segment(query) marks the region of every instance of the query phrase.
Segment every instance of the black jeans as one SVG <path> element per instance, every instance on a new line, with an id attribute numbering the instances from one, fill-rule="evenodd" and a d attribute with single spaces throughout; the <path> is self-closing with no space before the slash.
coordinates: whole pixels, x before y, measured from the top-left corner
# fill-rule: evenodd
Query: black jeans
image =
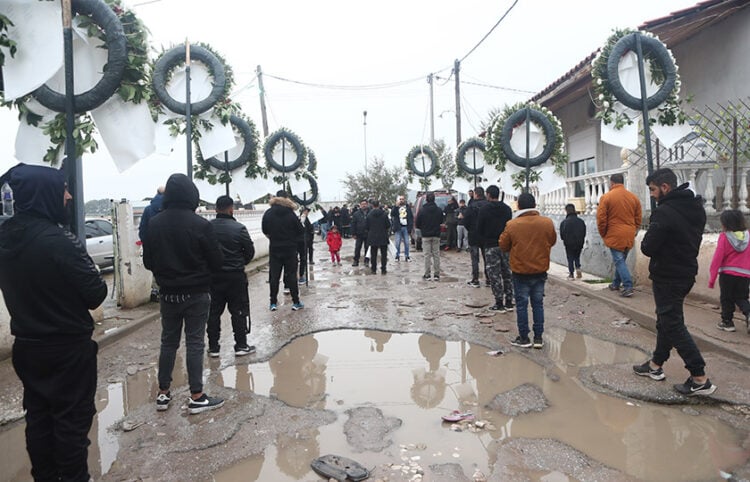
<path id="1" fill-rule="evenodd" d="M 186 365 L 188 376 L 189 387 L 192 394 L 202 393 L 203 389 L 203 359 L 204 355 L 206 326 L 210 308 L 211 302 L 209 293 L 197 293 L 171 303 L 170 298 L 177 296 L 161 294 L 160 305 L 162 328 L 158 370 L 158 380 L 160 390 L 168 390 L 171 385 L 176 356 L 184 325 L 186 352 Z"/>
<path id="2" fill-rule="evenodd" d="M 221 318 L 226 306 L 230 314 L 235 343 L 235 349 L 247 345 L 247 335 L 250 331 L 251 325 L 250 323 L 248 285 L 247 277 L 244 271 L 214 273 L 212 277 L 211 294 L 211 302 L 207 326 L 207 330 L 209 349 L 219 350 L 220 346 Z"/>
<path id="3" fill-rule="evenodd" d="M 720 299 L 722 321 L 731 322 L 733 318 L 736 304 L 740 309 L 744 315 L 750 314 L 750 303 L 748 300 L 748 296 L 750 289 L 750 278 L 731 275 L 723 273 L 719 275 Z"/>
<path id="4" fill-rule="evenodd" d="M 309 245 L 305 243 L 300 243 L 297 247 L 299 278 L 306 276 L 307 268 L 306 247 L 309 247 Z"/>
<path id="5" fill-rule="evenodd" d="M 490 280 L 487 274 L 485 250 L 482 246 L 469 246 L 471 261 L 472 281 L 479 281 L 479 262 L 480 254 L 484 265 L 485 280 Z"/>
<path id="6" fill-rule="evenodd" d="M 363 235 L 358 235 L 355 241 L 354 262 L 357 263 L 359 262 L 361 252 L 363 247 L 366 253 L 368 246 L 366 236 L 366 234 Z"/>
<path id="7" fill-rule="evenodd" d="M 371 270 L 376 272 L 377 263 L 378 251 L 380 251 L 381 257 L 381 270 L 385 271 L 387 264 L 387 253 L 388 245 L 384 245 L 382 246 L 371 246 L 370 255 Z"/>
<path id="8" fill-rule="evenodd" d="M 580 256 L 583 248 L 571 248 L 565 247 L 566 256 L 567 260 L 569 274 L 572 276 L 576 269 L 581 269 Z"/>
<path id="9" fill-rule="evenodd" d="M 89 440 L 88 435 L 96 411 L 94 402 L 97 382 L 97 359 L 98 345 L 91 339 L 52 344 L 26 341 L 16 339 L 13 346 L 12 358 L 13 366 L 24 386 L 23 407 L 26 411 L 26 446 L 32 466 L 31 474 L 35 481 L 88 481 L 90 477 L 87 464 Z"/>
<path id="10" fill-rule="evenodd" d="M 300 303 L 298 281 L 296 277 L 297 269 L 297 252 L 296 247 L 291 247 L 271 250 L 269 254 L 269 270 L 270 304 L 278 304 L 278 299 L 279 283 L 281 279 L 281 272 L 284 271 L 284 285 L 289 289 L 294 303 Z"/>
<path id="11" fill-rule="evenodd" d="M 661 366 L 669 359 L 671 349 L 675 348 L 678 354 L 683 360 L 686 368 L 692 376 L 705 376 L 705 362 L 692 337 L 685 326 L 683 304 L 685 298 L 694 284 L 693 280 L 686 281 L 682 280 L 658 281 L 654 280 L 652 286 L 657 318 L 656 322 L 657 334 L 656 347 L 653 353 L 652 361 L 657 365 Z"/>

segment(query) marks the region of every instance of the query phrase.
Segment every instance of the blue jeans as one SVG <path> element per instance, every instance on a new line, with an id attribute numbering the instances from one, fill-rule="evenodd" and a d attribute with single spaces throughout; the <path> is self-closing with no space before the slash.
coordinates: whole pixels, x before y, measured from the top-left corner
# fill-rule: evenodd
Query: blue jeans
<path id="1" fill-rule="evenodd" d="M 620 251 L 610 248 L 614 263 L 615 268 L 615 272 L 612 285 L 619 288 L 621 284 L 624 289 L 632 289 L 633 285 L 631 276 L 626 261 L 629 250 Z"/>
<path id="2" fill-rule="evenodd" d="M 406 258 L 409 258 L 409 243 L 410 239 L 408 230 L 407 226 L 402 226 L 395 231 L 395 239 L 394 239 L 397 259 L 400 255 L 400 246 L 403 241 L 404 247 L 404 254 Z"/>
<path id="3" fill-rule="evenodd" d="M 526 338 L 529 336 L 528 315 L 528 305 L 530 300 L 533 313 L 533 331 L 535 337 L 541 337 L 544 331 L 544 312 L 543 301 L 545 284 L 547 277 L 546 273 L 535 275 L 519 275 L 514 273 L 512 276 L 515 296 L 517 325 L 520 338 Z"/>
<path id="4" fill-rule="evenodd" d="M 186 364 L 188 375 L 189 387 L 192 394 L 202 393 L 203 389 L 203 362 L 206 327 L 211 302 L 209 293 L 193 294 L 185 300 L 173 303 L 165 301 L 163 295 L 160 304 L 162 323 L 161 345 L 158 368 L 158 381 L 160 390 L 169 390 L 172 380 L 172 373 L 184 323 L 186 351 Z"/>

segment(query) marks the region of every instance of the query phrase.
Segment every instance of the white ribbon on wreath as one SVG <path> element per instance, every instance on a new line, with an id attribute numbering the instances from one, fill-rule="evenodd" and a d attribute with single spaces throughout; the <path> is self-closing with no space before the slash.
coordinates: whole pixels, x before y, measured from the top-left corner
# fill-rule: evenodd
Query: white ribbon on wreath
<path id="1" fill-rule="evenodd" d="M 9 31 L 9 36 L 18 42 L 20 54 L 13 57 L 6 55 L 6 64 L 3 68 L 6 100 L 13 100 L 30 93 L 45 83 L 56 92 L 64 92 L 65 84 L 62 31 L 60 27 L 61 10 L 58 2 L 13 2 L 0 6 L 0 12 L 8 16 L 15 25 Z M 123 101 L 119 94 L 114 94 L 106 103 L 90 112 L 105 147 L 121 173 L 155 151 L 155 127 L 145 101 L 138 104 Z M 103 42 L 98 38 L 88 37 L 86 30 L 79 27 L 80 17 L 73 18 L 74 93 L 79 94 L 91 89 L 102 77 L 102 67 L 107 61 L 107 50 L 102 48 Z M 44 118 L 37 126 L 26 125 L 22 120 L 16 139 L 16 159 L 27 164 L 48 165 L 42 160 L 51 142 L 42 132 L 44 123 L 54 118 L 56 114 L 37 103 L 29 103 L 30 110 Z M 64 157 L 64 149 L 61 149 L 59 158 Z M 126 134 L 123 130 L 123 126 L 129 126 Z"/>
<path id="2" fill-rule="evenodd" d="M 615 129 L 614 124 L 606 124 L 601 120 L 601 139 L 609 144 L 633 150 L 638 147 L 639 123 L 643 113 L 626 107 L 619 102 L 615 102 L 612 109 L 625 115 L 635 122 L 620 129 Z M 625 54 L 620 60 L 618 69 L 621 83 L 626 91 L 637 98 L 641 97 L 637 55 L 631 51 Z M 678 141 L 690 133 L 692 129 L 688 124 L 676 124 L 672 126 L 666 126 L 656 123 L 650 127 L 654 135 L 658 137 L 664 147 L 670 148 Z M 646 95 L 650 96 L 657 92 L 659 86 L 652 81 L 650 69 L 645 68 Z"/>

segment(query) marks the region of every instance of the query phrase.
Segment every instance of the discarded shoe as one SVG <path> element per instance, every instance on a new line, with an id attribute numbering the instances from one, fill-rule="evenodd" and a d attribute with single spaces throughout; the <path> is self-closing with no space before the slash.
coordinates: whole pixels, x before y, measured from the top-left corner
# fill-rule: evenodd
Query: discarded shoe
<path id="1" fill-rule="evenodd" d="M 442 416 L 442 420 L 448 422 L 452 423 L 459 422 L 465 420 L 474 420 L 474 415 L 470 412 L 461 412 L 457 410 L 453 410 L 450 414 Z"/>
<path id="2" fill-rule="evenodd" d="M 313 460 L 310 467 L 319 475 L 327 479 L 334 479 L 338 481 L 353 481 L 357 482 L 369 478 L 369 471 L 356 461 L 344 457 L 328 454 Z"/>

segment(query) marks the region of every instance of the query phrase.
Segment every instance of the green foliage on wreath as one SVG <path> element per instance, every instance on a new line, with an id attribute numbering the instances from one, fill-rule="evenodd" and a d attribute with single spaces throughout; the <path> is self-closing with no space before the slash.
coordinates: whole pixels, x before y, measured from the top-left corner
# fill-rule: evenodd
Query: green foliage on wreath
<path id="1" fill-rule="evenodd" d="M 441 170 L 440 159 L 436 152 L 429 146 L 423 145 L 414 145 L 405 158 L 406 176 L 407 183 L 412 183 L 416 175 L 411 168 L 411 159 L 424 152 L 426 155 L 434 160 L 434 172 L 429 176 L 419 176 L 419 182 L 424 191 L 430 188 L 430 177 L 441 178 Z"/>
<path id="2" fill-rule="evenodd" d="M 511 175 L 512 187 L 519 192 L 523 192 L 526 186 L 526 169 L 514 173 L 516 174 Z M 541 173 L 537 170 L 531 169 L 529 172 L 529 183 L 530 185 L 534 184 L 538 182 L 542 179 Z"/>
<path id="3" fill-rule="evenodd" d="M 497 171 L 504 173 L 508 160 L 502 148 L 502 129 L 507 119 L 518 110 L 528 107 L 537 110 L 547 117 L 554 129 L 555 135 L 555 147 L 549 161 L 553 165 L 555 174 L 564 175 L 568 160 L 568 155 L 565 151 L 564 138 L 561 122 L 550 110 L 543 106 L 533 102 L 520 102 L 511 106 L 507 106 L 493 119 L 487 132 L 485 158 L 485 165 L 494 166 Z M 541 178 L 539 172 L 532 169 L 529 176 L 537 180 Z M 525 169 L 523 175 L 523 186 L 525 186 Z"/>
<path id="4" fill-rule="evenodd" d="M 197 142 L 201 135 L 197 133 L 197 138 L 193 136 L 196 141 L 196 145 L 195 156 L 196 162 L 193 167 L 194 171 L 194 178 L 199 179 L 206 180 L 209 184 L 214 185 L 218 183 L 227 183 L 232 181 L 231 173 L 222 170 L 216 173 L 204 158 Z M 252 120 L 243 113 L 237 109 L 235 115 L 246 121 L 250 127 L 252 135 L 251 142 L 257 147 L 251 153 L 245 168 L 245 177 L 251 179 L 255 179 L 260 177 L 267 178 L 267 169 L 258 163 L 258 155 L 259 135 L 256 127 Z"/>
<path id="5" fill-rule="evenodd" d="M 455 177 L 464 179 L 469 182 L 474 182 L 476 177 L 481 178 L 481 174 L 477 176 L 470 174 L 459 167 L 459 156 L 463 155 L 465 163 L 471 167 L 471 163 L 466 158 L 466 149 L 461 149 L 468 143 L 480 142 L 485 145 L 485 151 L 486 149 L 486 143 L 481 138 L 475 137 L 470 137 L 472 138 L 465 139 L 458 147 L 456 154 L 456 158 L 453 164 L 453 170 L 455 173 Z M 484 153 L 483 155 L 482 162 L 484 162 Z"/>
<path id="6" fill-rule="evenodd" d="M 9 27 L 14 25 L 12 21 L 6 16 L 0 14 L 0 47 L 4 47 L 9 50 L 11 57 L 14 57 L 17 50 L 17 46 L 16 42 L 8 37 L 7 32 Z M 2 49 L 0 49 L 0 67 L 4 66 L 5 55 Z"/>
<path id="7" fill-rule="evenodd" d="M 610 90 L 607 67 L 611 51 L 620 39 L 636 31 L 630 29 L 615 29 L 593 61 L 591 69 L 594 94 L 593 101 L 597 109 L 596 118 L 601 120 L 607 125 L 614 124 L 614 128 L 618 130 L 625 126 L 634 123 L 629 117 L 614 110 L 614 105 L 617 99 Z M 656 116 L 648 118 L 651 126 L 656 123 L 666 126 L 677 124 L 684 124 L 688 119 L 681 106 L 682 102 L 679 98 L 681 83 L 679 72 L 677 72 L 674 88 L 664 103 L 656 109 Z M 647 55 L 646 58 L 653 83 L 659 84 L 665 80 L 665 74 L 661 67 L 652 57 Z M 667 49 L 677 71 L 679 69 L 671 51 Z M 642 31 L 641 34 L 647 36 L 659 39 L 649 32 Z"/>
<path id="8" fill-rule="evenodd" d="M 57 164 L 60 153 L 65 144 L 66 138 L 66 115 L 63 113 L 58 113 L 54 119 L 44 124 L 42 132 L 49 137 L 52 144 L 48 149 L 42 160 L 53 166 Z M 88 113 L 76 116 L 75 125 L 73 132 L 73 136 L 75 143 L 75 153 L 76 157 L 80 157 L 86 152 L 94 153 L 97 149 L 98 145 L 93 136 L 95 130 L 95 126 L 92 119 Z"/>

